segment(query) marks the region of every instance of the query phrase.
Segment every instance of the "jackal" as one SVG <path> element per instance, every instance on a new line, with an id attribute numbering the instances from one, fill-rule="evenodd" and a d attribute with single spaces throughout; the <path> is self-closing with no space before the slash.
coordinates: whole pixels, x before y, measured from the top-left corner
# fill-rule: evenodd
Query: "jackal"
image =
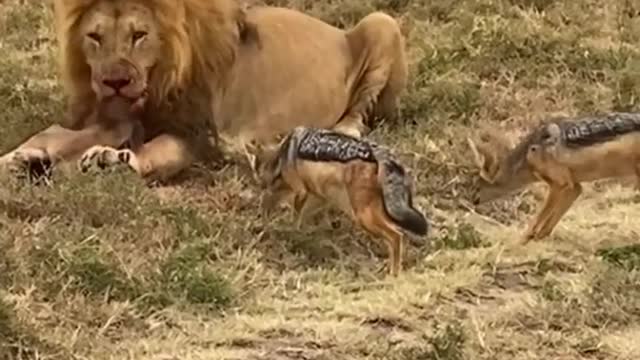
<path id="1" fill-rule="evenodd" d="M 254 157 L 253 167 L 266 190 L 261 199 L 263 214 L 267 219 L 276 204 L 288 197 L 293 200 L 294 216 L 298 218 L 295 226 L 299 228 L 307 210 L 322 205 L 334 206 L 351 217 L 358 225 L 371 234 L 384 238 L 389 251 L 390 263 L 389 269 L 392 276 L 397 276 L 402 267 L 403 249 L 403 230 L 422 236 L 427 235 L 430 226 L 425 216 L 413 206 L 412 182 L 404 167 L 393 158 L 388 150 L 372 142 L 335 131 L 305 127 L 297 127 L 286 136 L 275 149 L 263 151 L 260 157 Z"/>
<path id="2" fill-rule="evenodd" d="M 524 242 L 534 239 L 538 240 L 550 235 L 556 225 L 582 192 L 581 182 L 588 182 L 606 178 L 635 176 L 640 185 L 640 113 L 613 112 L 604 115 L 573 118 L 554 118 L 534 128 L 515 146 L 505 138 L 487 133 L 488 141 L 476 144 L 469 137 L 467 140 L 480 170 L 480 176 L 474 199 L 475 204 L 491 201 L 513 193 L 532 183 L 541 181 L 549 185 L 544 203 L 524 234 Z"/>

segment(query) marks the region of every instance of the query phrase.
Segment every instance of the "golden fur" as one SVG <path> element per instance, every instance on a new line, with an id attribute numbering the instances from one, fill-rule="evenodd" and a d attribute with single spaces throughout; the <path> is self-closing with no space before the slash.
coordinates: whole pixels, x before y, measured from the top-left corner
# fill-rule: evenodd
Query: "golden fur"
<path id="1" fill-rule="evenodd" d="M 224 140 L 228 150 L 238 150 L 235 146 L 251 140 L 267 142 L 299 125 L 333 128 L 358 136 L 367 131 L 366 121 L 374 117 L 394 118 L 397 114 L 397 100 L 407 81 L 407 68 L 403 39 L 396 20 L 380 12 L 369 14 L 350 30 L 342 30 L 295 10 L 258 6 L 244 9 L 235 0 L 54 0 L 56 28 L 60 49 L 61 77 L 69 98 L 70 130 L 84 129 L 93 120 L 89 115 L 100 99 L 114 92 L 95 79 L 112 76 L 132 76 L 133 82 L 126 96 L 143 97 L 146 105 L 143 121 L 147 141 L 141 149 L 125 156 L 139 165 L 129 164 L 144 178 L 169 178 L 189 166 L 197 157 L 211 155 L 210 137 Z M 132 40 L 115 34 L 127 33 L 129 25 L 114 14 L 145 30 L 138 50 L 135 36 L 133 49 L 122 52 L 122 47 Z M 117 153 L 115 148 L 98 146 L 87 150 L 79 164 L 84 168 L 91 166 L 96 153 Z M 105 39 L 104 45 L 87 31 L 113 29 L 98 35 Z M 105 44 L 115 42 L 119 47 L 111 52 Z M 122 156 L 105 156 L 116 160 Z"/>

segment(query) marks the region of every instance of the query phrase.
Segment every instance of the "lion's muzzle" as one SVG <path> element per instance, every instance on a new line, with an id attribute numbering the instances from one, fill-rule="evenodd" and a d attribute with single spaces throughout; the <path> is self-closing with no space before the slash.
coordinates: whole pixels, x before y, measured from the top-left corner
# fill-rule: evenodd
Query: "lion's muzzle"
<path id="1" fill-rule="evenodd" d="M 118 95 L 131 99 L 137 99 L 145 96 L 146 86 L 146 80 L 144 75 L 138 70 L 136 66 L 128 61 L 122 59 L 117 61 L 105 63 L 94 77 L 94 82 L 96 86 L 99 97 L 102 98 Z"/>

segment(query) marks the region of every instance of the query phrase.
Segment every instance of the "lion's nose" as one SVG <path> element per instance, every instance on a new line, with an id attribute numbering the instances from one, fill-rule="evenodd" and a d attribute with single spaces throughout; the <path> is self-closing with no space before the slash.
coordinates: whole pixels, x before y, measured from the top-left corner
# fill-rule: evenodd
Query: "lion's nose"
<path id="1" fill-rule="evenodd" d="M 131 79 L 129 78 L 117 78 L 115 79 L 105 79 L 103 80 L 103 84 L 108 87 L 111 88 L 117 92 L 118 91 L 131 83 Z"/>

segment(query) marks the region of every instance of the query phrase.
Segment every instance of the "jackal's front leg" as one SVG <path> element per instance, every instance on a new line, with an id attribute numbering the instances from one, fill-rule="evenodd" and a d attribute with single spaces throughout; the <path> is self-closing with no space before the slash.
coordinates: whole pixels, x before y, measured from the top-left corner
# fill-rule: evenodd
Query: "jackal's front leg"
<path id="1" fill-rule="evenodd" d="M 299 193 L 294 195 L 293 204 L 293 219 L 297 231 L 301 230 L 302 223 L 305 217 L 306 210 L 308 207 L 309 197 L 307 193 Z"/>
<path id="2" fill-rule="evenodd" d="M 546 197 L 542 206 L 531 222 L 523 237 L 523 242 L 526 243 L 533 239 L 537 239 L 537 235 L 540 229 L 548 220 L 552 214 L 552 209 L 557 206 L 561 190 L 562 189 L 555 184 L 548 184 L 548 189 Z"/>
<path id="3" fill-rule="evenodd" d="M 582 188 L 579 183 L 575 183 L 561 189 L 558 200 L 555 207 L 552 209 L 551 214 L 537 232 L 537 238 L 543 238 L 551 234 L 551 233 L 560 220 L 573 204 L 582 192 Z"/>
<path id="4" fill-rule="evenodd" d="M 308 219 L 317 214 L 318 211 L 323 209 L 324 205 L 324 201 L 317 196 L 307 193 L 304 195 L 297 195 L 294 199 L 294 218 L 296 229 L 300 230 L 304 221 Z"/>
<path id="5" fill-rule="evenodd" d="M 273 212 L 277 205 L 279 205 L 282 200 L 283 199 L 290 194 L 290 189 L 284 186 L 279 186 L 274 188 L 268 189 L 262 195 L 260 198 L 260 207 L 262 219 L 267 222 L 270 218 Z"/>

